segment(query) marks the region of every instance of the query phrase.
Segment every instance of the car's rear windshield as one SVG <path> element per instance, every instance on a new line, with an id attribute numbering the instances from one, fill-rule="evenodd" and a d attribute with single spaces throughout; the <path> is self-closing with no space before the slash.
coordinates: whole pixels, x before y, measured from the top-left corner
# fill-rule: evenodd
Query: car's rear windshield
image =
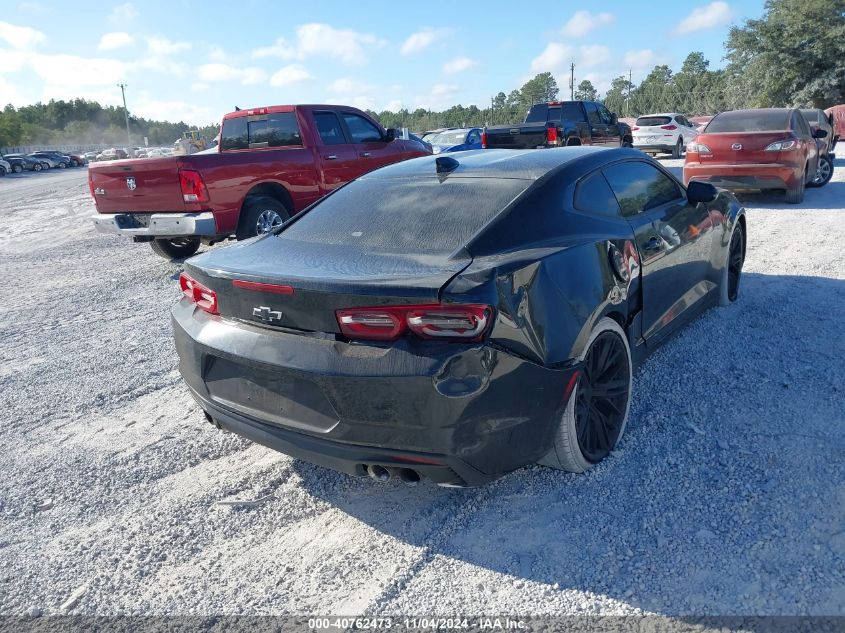
<path id="1" fill-rule="evenodd" d="M 736 133 L 749 132 L 780 131 L 789 129 L 790 112 L 786 110 L 753 110 L 749 111 L 736 111 L 719 114 L 710 121 L 703 133 Z"/>
<path id="2" fill-rule="evenodd" d="M 297 120 L 293 112 L 282 112 L 280 113 L 271 113 L 265 116 L 253 117 L 240 116 L 224 120 L 221 136 L 221 149 L 226 150 L 271 147 L 298 146 L 302 144 L 301 136 Z"/>
<path id="3" fill-rule="evenodd" d="M 525 123 L 534 123 L 550 121 L 559 121 L 563 120 L 572 121 L 579 121 L 585 119 L 580 104 L 575 102 L 555 104 L 538 104 L 531 106 L 526 116 Z"/>
<path id="4" fill-rule="evenodd" d="M 436 255 L 450 254 L 460 249 L 484 226 L 531 185 L 531 180 L 500 178 L 463 178 L 452 176 L 442 182 L 435 177 L 395 179 L 366 178 L 353 181 L 315 205 L 306 215 L 279 234 L 280 239 L 326 245 L 347 245 L 365 251 L 384 253 L 414 253 Z"/>
<path id="5" fill-rule="evenodd" d="M 667 116 L 645 116 L 643 117 L 639 117 L 636 121 L 636 126 L 660 126 L 669 124 L 671 121 L 671 117 Z"/>
<path id="6" fill-rule="evenodd" d="M 429 142 L 434 145 L 449 145 L 464 144 L 468 130 L 461 130 L 459 131 L 453 131 L 440 133 L 435 135 L 429 139 Z"/>

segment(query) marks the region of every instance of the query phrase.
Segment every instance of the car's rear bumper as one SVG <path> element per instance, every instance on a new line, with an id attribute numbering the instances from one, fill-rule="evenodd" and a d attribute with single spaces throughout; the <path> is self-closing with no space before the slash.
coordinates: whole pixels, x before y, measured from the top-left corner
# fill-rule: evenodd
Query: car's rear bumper
<path id="1" fill-rule="evenodd" d="M 210 211 L 201 213 L 166 213 L 146 215 L 142 214 L 97 214 L 91 217 L 96 229 L 102 233 L 138 237 L 181 237 L 185 236 L 212 237 L 217 235 L 217 229 L 214 216 Z"/>
<path id="2" fill-rule="evenodd" d="M 538 460 L 549 450 L 565 400 L 566 388 L 576 367 L 546 368 L 485 344 L 454 344 L 406 339 L 390 344 L 353 344 L 322 335 L 289 332 L 209 316 L 184 299 L 172 309 L 173 325 L 180 372 L 195 397 L 217 425 L 290 455 L 353 475 L 363 475 L 365 465 L 412 469 L 440 484 L 477 485 Z"/>
<path id="3" fill-rule="evenodd" d="M 725 189 L 735 190 L 750 189 L 758 190 L 779 189 L 787 189 L 796 186 L 801 173 L 799 169 L 793 165 L 776 163 L 766 164 L 731 164 L 687 163 L 683 170 L 683 179 L 685 185 L 694 180 L 706 182 Z"/>
<path id="4" fill-rule="evenodd" d="M 651 151 L 668 153 L 672 153 L 676 145 L 669 140 L 666 144 L 662 143 L 644 143 L 638 142 L 636 138 L 633 139 L 633 148 L 646 152 Z"/>

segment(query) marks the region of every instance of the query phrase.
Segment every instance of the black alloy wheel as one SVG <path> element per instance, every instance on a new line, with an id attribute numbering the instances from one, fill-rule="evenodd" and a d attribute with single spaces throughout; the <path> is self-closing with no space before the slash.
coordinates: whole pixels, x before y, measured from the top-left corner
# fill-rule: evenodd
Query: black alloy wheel
<path id="1" fill-rule="evenodd" d="M 578 444 L 585 459 L 592 463 L 600 462 L 615 446 L 625 421 L 629 398 L 630 372 L 626 349 L 618 334 L 606 330 L 596 338 L 584 360 L 584 366 L 576 387 L 575 420 Z"/>
<path id="2" fill-rule="evenodd" d="M 738 295 L 738 291 L 742 268 L 744 261 L 744 249 L 743 247 L 744 237 L 742 228 L 738 226 L 734 231 L 732 235 L 729 247 L 728 262 L 728 298 L 731 302 L 736 301 Z"/>

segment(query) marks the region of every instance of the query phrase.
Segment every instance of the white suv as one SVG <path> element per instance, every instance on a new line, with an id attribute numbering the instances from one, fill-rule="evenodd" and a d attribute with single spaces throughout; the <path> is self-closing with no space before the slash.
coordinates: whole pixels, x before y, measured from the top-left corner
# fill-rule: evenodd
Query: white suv
<path id="1" fill-rule="evenodd" d="M 634 147 L 652 155 L 662 152 L 672 154 L 673 158 L 681 158 L 686 144 L 694 139 L 698 133 L 695 127 L 684 115 L 677 113 L 659 113 L 640 116 L 632 128 L 633 142 Z"/>

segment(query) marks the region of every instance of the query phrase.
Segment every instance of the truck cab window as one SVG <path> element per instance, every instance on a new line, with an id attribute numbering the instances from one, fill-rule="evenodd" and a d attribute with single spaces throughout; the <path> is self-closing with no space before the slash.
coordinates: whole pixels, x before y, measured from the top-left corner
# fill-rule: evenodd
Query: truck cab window
<path id="1" fill-rule="evenodd" d="M 337 116 L 334 112 L 315 112 L 314 117 L 317 129 L 321 140 L 324 145 L 332 145 L 347 144 L 346 138 Z"/>
<path id="2" fill-rule="evenodd" d="M 249 142 L 247 124 L 247 117 L 238 117 L 225 120 L 223 124 L 221 136 L 221 150 L 228 150 L 247 149 L 249 146 Z"/>
<path id="3" fill-rule="evenodd" d="M 382 140 L 382 135 L 380 130 L 374 125 L 362 117 L 351 113 L 341 113 L 354 142 L 358 143 L 371 142 L 377 142 Z"/>

